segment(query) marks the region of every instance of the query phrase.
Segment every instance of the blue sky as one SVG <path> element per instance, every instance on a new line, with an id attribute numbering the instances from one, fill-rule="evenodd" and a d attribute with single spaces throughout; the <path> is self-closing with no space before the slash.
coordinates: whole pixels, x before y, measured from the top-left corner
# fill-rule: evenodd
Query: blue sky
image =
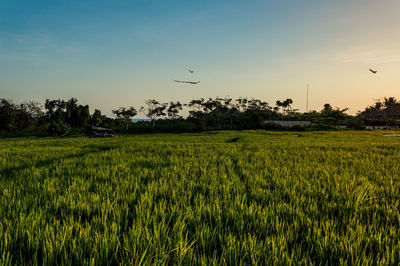
<path id="1" fill-rule="evenodd" d="M 310 109 L 321 109 L 324 102 L 340 108 L 349 107 L 351 114 L 362 109 L 374 99 L 385 96 L 399 97 L 400 37 L 398 31 L 400 24 L 400 2 L 394 0 L 374 1 L 370 0 L 302 1 L 226 1 L 158 1 L 148 0 L 126 1 L 36 1 L 0 0 L 0 96 L 20 101 L 32 99 L 42 102 L 46 99 L 77 97 L 80 102 L 100 109 L 107 114 L 119 106 L 134 106 L 138 109 L 146 99 L 153 98 L 163 101 L 179 100 L 184 102 L 194 98 L 224 96 L 261 98 L 273 105 L 277 99 L 293 98 L 295 108 L 304 111 L 306 83 L 310 82 Z M 172 79 L 201 80 L 200 84 L 195 86 L 173 83 Z M 378 76 L 367 73 L 370 67 L 379 69 Z M 193 75 L 187 72 L 187 67 L 196 70 Z"/>

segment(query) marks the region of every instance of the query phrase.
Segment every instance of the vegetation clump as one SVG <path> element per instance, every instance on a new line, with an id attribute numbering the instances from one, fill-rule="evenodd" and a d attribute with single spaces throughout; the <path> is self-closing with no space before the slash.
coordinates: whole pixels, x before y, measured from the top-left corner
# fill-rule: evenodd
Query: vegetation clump
<path id="1" fill-rule="evenodd" d="M 368 107 L 363 111 L 354 116 L 347 114 L 348 109 L 333 108 L 330 104 L 325 104 L 321 110 L 302 113 L 292 107 L 293 100 L 289 98 L 283 101 L 277 100 L 275 107 L 262 100 L 251 98 L 240 98 L 236 99 L 219 97 L 206 99 L 202 98 L 192 100 L 188 103 L 173 102 L 165 103 L 152 99 L 146 100 L 145 105 L 138 109 L 147 119 L 132 120 L 138 113 L 134 107 L 121 107 L 112 111 L 114 118 L 106 117 L 97 108 L 91 115 L 88 105 L 80 105 L 75 97 L 65 101 L 60 99 L 54 100 L 47 99 L 43 107 L 39 102 L 25 102 L 18 104 L 6 99 L 0 99 L 0 136 L 17 136 L 23 134 L 43 135 L 45 131 L 51 136 L 62 137 L 67 130 L 55 130 L 70 127 L 72 132 L 82 131 L 90 132 L 90 127 L 95 126 L 109 128 L 119 133 L 150 133 L 173 132 L 197 132 L 215 130 L 241 130 L 258 129 L 281 130 L 325 130 L 350 129 L 364 129 L 368 127 L 398 128 L 400 124 L 400 103 L 393 97 L 385 98 Z M 292 121 L 287 123 L 278 121 Z M 186 118 L 181 113 L 185 112 Z M 293 123 L 291 127 L 286 126 Z"/>
<path id="2" fill-rule="evenodd" d="M 71 129 L 71 128 L 68 124 L 61 120 L 57 120 L 55 121 L 51 121 L 48 127 L 48 132 L 50 136 L 57 137 L 61 137 L 67 135 Z"/>

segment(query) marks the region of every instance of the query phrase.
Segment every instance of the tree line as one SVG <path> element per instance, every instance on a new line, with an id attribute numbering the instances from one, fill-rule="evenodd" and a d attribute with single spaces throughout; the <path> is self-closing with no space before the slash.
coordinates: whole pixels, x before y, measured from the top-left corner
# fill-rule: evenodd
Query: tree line
<path id="1" fill-rule="evenodd" d="M 118 108 L 112 111 L 114 117 L 107 117 L 96 108 L 92 114 L 88 105 L 79 104 L 77 98 L 72 98 L 66 101 L 59 99 L 53 100 L 47 99 L 44 104 L 32 101 L 18 103 L 0 97 L 0 134 L 5 135 L 31 134 L 36 135 L 48 135 L 57 137 L 65 135 L 72 131 L 87 130 L 92 126 L 107 127 L 119 132 L 141 133 L 154 132 L 188 132 L 209 130 L 282 129 L 279 125 L 268 122 L 271 121 L 287 120 L 294 121 L 309 121 L 313 123 L 310 129 L 323 129 L 338 126 L 344 126 L 361 129 L 367 125 L 382 125 L 397 126 L 400 120 L 400 103 L 393 97 L 383 98 L 354 116 L 347 114 L 348 109 L 333 108 L 330 104 L 325 104 L 321 110 L 302 113 L 292 107 L 293 99 L 278 100 L 273 107 L 263 100 L 251 98 L 240 98 L 236 99 L 216 97 L 207 99 L 194 99 L 187 103 L 175 102 L 160 102 L 154 99 L 146 100 L 144 105 L 137 109 L 132 106 Z M 131 121 L 140 111 L 148 120 L 135 123 Z M 186 118 L 181 114 L 185 110 Z M 297 130 L 304 129 L 297 126 Z"/>

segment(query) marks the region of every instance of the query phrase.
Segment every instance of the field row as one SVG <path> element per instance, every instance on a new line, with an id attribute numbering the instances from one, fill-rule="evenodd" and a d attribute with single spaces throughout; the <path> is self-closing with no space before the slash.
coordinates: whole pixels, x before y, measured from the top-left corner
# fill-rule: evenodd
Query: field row
<path id="1" fill-rule="evenodd" d="M 298 137 L 286 132 L 249 131 L 245 132 L 215 132 L 196 134 L 149 135 L 127 136 L 111 139 L 68 138 L 64 139 L 4 139 L 0 141 L 0 264 L 135 264 L 158 263 L 181 264 L 239 264 L 275 263 L 279 264 L 342 263 L 399 264 L 400 244 L 400 163 L 400 138 L 385 137 L 382 132 L 325 132 L 299 133 Z"/>

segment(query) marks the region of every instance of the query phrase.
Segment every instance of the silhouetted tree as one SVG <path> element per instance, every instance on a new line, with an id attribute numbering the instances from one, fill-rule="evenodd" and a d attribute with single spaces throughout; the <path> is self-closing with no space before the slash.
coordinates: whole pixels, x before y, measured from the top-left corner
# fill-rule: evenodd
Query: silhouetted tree
<path id="1" fill-rule="evenodd" d="M 32 101 L 24 102 L 19 105 L 10 100 L 0 99 L 0 131 L 9 132 L 15 132 L 22 131 L 26 129 L 37 127 L 39 124 L 41 118 L 42 120 L 43 114 L 40 104 Z"/>
<path id="2" fill-rule="evenodd" d="M 266 119 L 272 117 L 273 112 L 267 102 L 262 101 L 257 99 L 251 99 L 249 100 L 248 101 L 248 106 L 246 111 L 245 114 L 247 116 L 247 120 L 248 128 L 262 128 Z"/>
<path id="3" fill-rule="evenodd" d="M 229 127 L 229 129 L 233 129 L 234 116 L 238 113 L 238 110 L 237 105 L 232 98 L 226 97 L 224 98 L 217 98 L 217 99 L 220 103 L 220 112 L 222 116 L 222 118 L 224 122 L 224 127 Z"/>
<path id="4" fill-rule="evenodd" d="M 65 102 L 66 122 L 72 127 L 76 127 L 80 126 L 79 115 L 79 108 L 77 104 L 77 102 L 78 102 L 76 98 L 71 98 L 71 99 Z"/>
<path id="5" fill-rule="evenodd" d="M 61 120 L 66 123 L 71 127 L 75 128 L 82 127 L 88 124 L 90 118 L 89 105 L 78 105 L 77 102 L 78 102 L 76 98 L 72 98 L 67 101 L 61 100 L 59 99 L 55 100 L 51 100 L 47 99 L 45 103 L 45 109 L 46 111 L 45 116 L 48 122 Z"/>
<path id="6" fill-rule="evenodd" d="M 283 103 L 279 100 L 277 100 L 276 103 L 277 108 L 279 111 L 279 108 L 282 108 L 282 114 L 283 112 Z"/>
<path id="7" fill-rule="evenodd" d="M 376 102 L 371 106 L 366 107 L 364 111 L 360 112 L 357 117 L 362 120 L 365 124 L 372 125 L 392 125 L 397 124 L 400 119 L 400 104 L 395 97 L 386 97 L 381 100 L 376 100 Z"/>
<path id="8" fill-rule="evenodd" d="M 386 98 L 385 96 L 384 101 L 384 105 L 385 107 L 389 107 L 393 105 L 399 104 L 395 98 L 396 97 L 390 97 Z"/>
<path id="9" fill-rule="evenodd" d="M 1 98 L 3 99 L 0 99 L 0 131 L 8 132 L 13 131 L 16 129 L 15 119 L 16 115 L 16 111 L 17 109 L 15 104 L 10 100 L 5 99 Z"/>
<path id="10" fill-rule="evenodd" d="M 121 118 L 124 120 L 126 128 L 127 131 L 129 126 L 129 125 L 131 122 L 131 118 L 135 116 L 137 113 L 137 112 L 134 107 L 126 108 L 120 107 L 119 109 L 111 111 L 119 118 Z"/>
<path id="11" fill-rule="evenodd" d="M 282 114 L 284 114 L 289 110 L 291 109 L 291 105 L 293 102 L 293 100 L 289 98 L 283 101 L 277 100 L 276 103 L 276 107 L 278 107 L 274 109 L 277 111 L 280 107 L 282 111 Z"/>
<path id="12" fill-rule="evenodd" d="M 207 116 L 205 112 L 203 111 L 203 107 L 204 99 L 203 98 L 199 99 L 191 100 L 188 104 L 184 104 L 190 108 L 189 112 L 189 116 L 188 118 L 191 122 L 195 124 L 197 128 L 197 130 L 204 130 L 206 126 Z"/>
<path id="13" fill-rule="evenodd" d="M 327 103 L 326 105 L 325 103 L 321 112 L 326 113 L 332 112 L 333 109 L 331 105 Z"/>
<path id="14" fill-rule="evenodd" d="M 88 105 L 82 106 L 84 105 L 78 105 L 77 102 L 78 102 L 76 98 L 71 98 L 71 99 L 66 102 L 65 101 L 66 111 L 66 122 L 72 127 L 81 127 L 85 126 L 89 123 L 90 117 L 89 107 Z"/>
<path id="15" fill-rule="evenodd" d="M 149 99 L 144 103 L 148 106 L 146 107 L 141 106 L 140 111 L 145 114 L 144 115 L 150 119 L 151 119 L 153 128 L 155 125 L 155 119 L 166 115 L 165 111 L 167 107 L 168 104 L 166 103 L 161 103 L 153 99 Z"/>
<path id="16" fill-rule="evenodd" d="M 93 125 L 97 126 L 101 125 L 102 121 L 102 118 L 101 111 L 97 109 L 96 108 L 90 119 L 90 123 Z"/>
<path id="17" fill-rule="evenodd" d="M 238 112 L 243 112 L 247 110 L 248 100 L 247 98 L 240 98 L 236 99 L 236 105 L 235 107 L 240 111 Z"/>
<path id="18" fill-rule="evenodd" d="M 168 118 L 173 119 L 177 119 L 182 117 L 180 115 L 179 117 L 179 113 L 183 108 L 183 106 L 179 101 L 175 103 L 171 101 L 169 104 L 168 111 L 167 109 Z"/>
<path id="19" fill-rule="evenodd" d="M 345 121 L 349 119 L 351 117 L 345 112 L 349 109 L 348 108 L 340 109 L 338 108 L 334 109 L 331 105 L 327 103 L 328 104 L 324 104 L 323 108 L 318 116 L 317 115 L 316 121 L 321 124 L 337 124 Z"/>
<path id="20" fill-rule="evenodd" d="M 291 105 L 293 102 L 293 100 L 289 98 L 287 99 L 284 101 L 283 101 L 282 105 L 284 109 L 284 113 L 287 113 L 288 109 L 290 110 L 291 109 Z"/>
<path id="21" fill-rule="evenodd" d="M 133 132 L 150 132 L 161 131 L 165 132 L 178 131 L 190 131 L 212 129 L 250 129 L 265 128 L 265 120 L 309 120 L 321 125 L 336 125 L 345 123 L 349 125 L 360 125 L 360 121 L 365 122 L 386 124 L 399 123 L 400 117 L 400 103 L 393 97 L 383 98 L 359 113 L 356 119 L 346 114 L 347 109 L 334 108 L 329 104 L 325 104 L 320 112 L 314 111 L 302 114 L 291 107 L 293 100 L 289 98 L 283 101 L 278 100 L 273 109 L 265 101 L 252 98 L 239 98 L 235 100 L 229 97 L 206 98 L 192 99 L 188 104 L 172 101 L 168 104 L 152 99 L 146 101 L 145 106 L 139 109 L 151 120 L 151 126 L 149 122 L 135 123 Z M 34 102 L 25 102 L 18 104 L 6 99 L 0 99 L 0 129 L 2 133 L 17 132 L 27 129 L 48 129 L 49 134 L 56 136 L 62 136 L 71 128 L 82 127 L 89 124 L 107 127 L 115 129 L 124 128 L 128 130 L 132 119 L 137 113 L 133 107 L 113 110 L 116 119 L 109 118 L 101 114 L 101 110 L 95 110 L 91 116 L 88 105 L 80 105 L 75 97 L 66 101 L 59 99 L 53 100 L 47 99 L 44 105 L 44 113 L 41 104 Z M 185 120 L 179 115 L 185 105 L 189 108 L 189 115 Z M 160 120 L 167 115 L 168 120 Z M 157 121 L 158 128 L 154 127 Z"/>
<path id="22" fill-rule="evenodd" d="M 90 114 L 89 107 L 88 105 L 82 106 L 84 105 L 80 105 L 78 106 L 77 115 L 77 126 L 80 127 L 86 126 L 89 122 L 90 118 Z"/>
<path id="23" fill-rule="evenodd" d="M 61 120 L 53 120 L 55 121 L 51 121 L 49 125 L 48 130 L 49 135 L 53 136 L 54 137 L 59 137 L 67 135 L 71 128 L 70 127 L 68 124 Z"/>
<path id="24" fill-rule="evenodd" d="M 20 104 L 20 108 L 32 118 L 36 120 L 38 120 L 42 118 L 44 116 L 43 109 L 42 105 L 38 102 L 32 101 L 27 101 Z"/>
<path id="25" fill-rule="evenodd" d="M 58 99 L 56 100 L 52 100 L 46 99 L 45 106 L 46 113 L 45 115 L 48 121 L 49 122 L 58 120 L 65 121 L 66 121 L 66 102 L 62 100 Z"/>

